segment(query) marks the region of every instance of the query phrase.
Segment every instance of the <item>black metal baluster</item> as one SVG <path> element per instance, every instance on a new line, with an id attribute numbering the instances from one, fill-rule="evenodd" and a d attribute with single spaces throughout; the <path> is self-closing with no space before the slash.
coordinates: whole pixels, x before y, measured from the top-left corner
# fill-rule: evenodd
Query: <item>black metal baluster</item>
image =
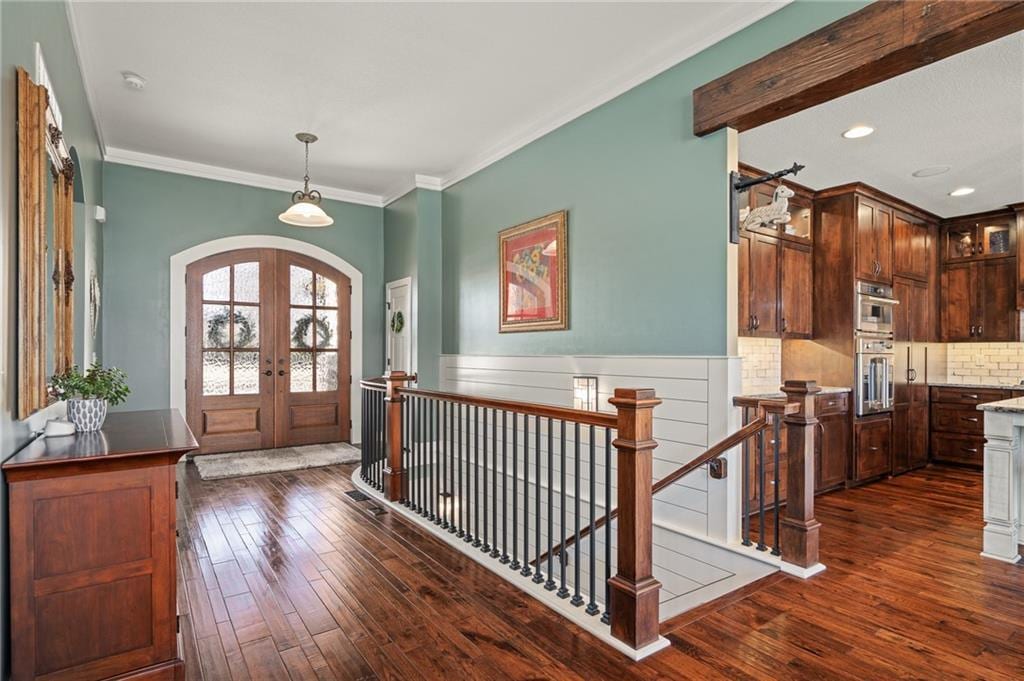
<path id="1" fill-rule="evenodd" d="M 763 429 L 758 432 L 757 449 L 757 463 L 759 479 L 758 492 L 759 533 L 757 546 L 757 550 L 763 551 L 767 549 L 764 542 L 765 528 L 765 471 L 764 450 L 765 438 Z"/>
<path id="2" fill-rule="evenodd" d="M 454 403 L 446 402 L 444 420 L 446 430 L 444 438 L 445 446 L 446 474 L 446 521 L 444 527 L 451 533 L 455 533 L 454 510 L 456 500 L 454 494 L 455 487 L 453 475 L 454 467 L 453 449 L 454 427 L 454 420 L 453 411 Z"/>
<path id="3" fill-rule="evenodd" d="M 482 427 L 483 435 L 482 439 L 483 449 L 482 453 L 483 469 L 482 473 L 483 486 L 481 498 L 481 506 L 482 510 L 481 515 L 483 520 L 482 533 L 482 541 L 479 545 L 483 552 L 488 553 L 491 549 L 489 541 L 487 512 L 488 510 L 488 462 L 487 458 L 488 454 L 488 430 L 487 409 L 485 406 L 482 416 Z M 478 541 L 480 538 L 480 530 L 478 526 Z M 494 501 L 491 499 L 489 504 L 493 506 Z"/>
<path id="4" fill-rule="evenodd" d="M 604 553 L 605 567 L 604 598 L 605 610 L 600 621 L 606 624 L 610 624 L 610 591 L 611 565 L 612 523 L 609 518 L 605 523 L 605 549 Z M 605 432 L 605 503 L 604 512 L 606 519 L 611 512 L 611 489 L 612 485 L 611 478 L 611 429 L 606 427 Z"/>
<path id="5" fill-rule="evenodd" d="M 519 572 L 524 578 L 535 572 L 529 568 L 529 414 L 522 414 L 522 568 Z"/>
<path id="6" fill-rule="evenodd" d="M 566 567 L 568 563 L 565 544 L 566 532 L 566 422 L 561 419 L 560 424 L 560 536 L 558 549 L 560 565 L 560 587 L 556 594 L 560 598 L 568 598 L 570 594 L 567 585 Z"/>
<path id="7" fill-rule="evenodd" d="M 773 544 L 771 552 L 773 555 L 780 556 L 779 532 L 780 534 L 780 458 L 781 436 L 781 419 L 779 414 L 773 415 L 774 427 L 774 438 L 775 442 L 774 453 L 774 529 Z"/>
<path id="8" fill-rule="evenodd" d="M 416 466 L 416 459 L 417 453 L 415 439 L 416 416 L 415 411 L 415 397 L 409 397 L 403 407 L 402 412 L 404 417 L 403 440 L 403 460 L 404 482 L 408 484 L 410 497 L 408 505 L 414 512 L 416 509 L 417 497 L 414 477 Z"/>
<path id="9" fill-rule="evenodd" d="M 580 593 L 581 570 L 580 561 L 580 546 L 581 542 L 580 531 L 580 495 L 581 491 L 580 480 L 580 425 L 577 421 L 574 425 L 574 446 L 575 458 L 574 462 L 575 488 L 574 513 L 575 517 L 574 554 L 574 582 L 573 596 L 569 603 L 575 606 L 583 605 L 584 601 Z"/>
<path id="10" fill-rule="evenodd" d="M 490 555 L 493 558 L 497 558 L 501 555 L 498 546 L 498 507 L 499 499 L 497 489 L 498 471 L 497 460 L 498 455 L 497 424 L 498 420 L 496 408 L 492 412 L 492 421 L 491 425 L 492 433 L 492 516 L 492 535 L 494 543 Z"/>
<path id="11" fill-rule="evenodd" d="M 417 398 L 416 445 L 418 453 L 417 478 L 417 485 L 419 496 L 419 514 L 424 517 L 428 516 L 427 508 L 428 502 L 426 484 L 427 454 L 425 432 L 425 401 L 421 398 Z"/>
<path id="12" fill-rule="evenodd" d="M 502 511 L 501 515 L 502 535 L 501 554 L 500 563 L 507 564 L 511 561 L 507 550 L 508 546 L 507 539 L 508 510 L 508 475 L 507 456 L 508 434 L 507 420 L 508 412 L 502 411 Z"/>
<path id="13" fill-rule="evenodd" d="M 457 420 L 458 422 L 455 431 L 457 443 L 455 449 L 457 460 L 457 492 L 455 497 L 458 501 L 457 529 L 456 536 L 462 538 L 466 536 L 465 525 L 465 519 L 467 506 L 465 494 L 463 488 L 463 475 L 464 471 L 463 462 L 463 427 L 464 423 L 462 403 L 456 404 Z"/>
<path id="14" fill-rule="evenodd" d="M 368 400 L 369 404 L 369 416 L 370 428 L 369 432 L 370 450 L 370 482 L 373 487 L 377 489 L 377 481 L 378 445 L 377 441 L 379 436 L 376 420 L 376 400 L 374 392 L 370 391 Z"/>
<path id="15" fill-rule="evenodd" d="M 550 416 L 547 420 L 548 429 L 547 438 L 547 450 L 548 456 L 547 460 L 548 478 L 547 511 L 547 535 L 548 555 L 547 580 L 545 584 L 545 590 L 552 591 L 556 589 L 556 584 L 554 580 L 553 562 L 554 558 L 554 506 L 553 487 L 554 483 L 553 460 L 553 421 Z"/>
<path id="16" fill-rule="evenodd" d="M 434 512 L 432 519 L 437 525 L 441 525 L 441 516 L 443 512 L 442 498 L 443 487 L 440 475 L 441 456 L 439 439 L 440 435 L 439 419 L 439 411 L 440 403 L 436 400 L 431 401 L 431 433 L 433 460 L 434 464 L 432 468 L 433 474 L 433 487 L 432 491 Z"/>
<path id="17" fill-rule="evenodd" d="M 542 517 L 541 494 L 542 470 L 541 443 L 541 416 L 535 416 L 535 444 L 534 448 L 535 460 L 535 479 L 534 484 L 535 506 L 534 576 L 532 581 L 537 584 L 543 583 L 542 564 L 540 560 L 541 552 L 541 539 Z"/>
<path id="18" fill-rule="evenodd" d="M 513 411 L 512 418 L 512 544 L 512 560 L 509 566 L 511 570 L 517 570 L 521 567 L 517 559 L 518 541 L 518 482 L 517 478 L 518 474 L 518 414 Z"/>
<path id="19" fill-rule="evenodd" d="M 742 481 L 742 498 L 741 502 L 742 510 L 741 518 L 742 530 L 742 544 L 745 546 L 751 546 L 750 532 L 750 438 L 746 438 L 742 445 L 742 469 L 741 473 Z M 749 416 L 749 409 L 743 408 L 743 426 L 748 425 L 750 421 Z"/>
<path id="20" fill-rule="evenodd" d="M 590 541 L 589 560 L 589 601 L 586 608 L 587 615 L 597 615 L 600 610 L 595 600 L 596 590 L 596 529 L 595 524 L 596 494 L 596 470 L 595 459 L 596 455 L 595 436 L 595 425 L 589 425 L 589 537 Z"/>
<path id="21" fill-rule="evenodd" d="M 467 532 L 465 540 L 475 547 L 479 547 L 480 543 L 478 537 L 479 528 L 478 523 L 479 488 L 478 470 L 479 454 L 478 448 L 479 442 L 479 422 L 478 408 L 475 404 L 472 408 L 472 419 L 467 422 L 467 488 L 470 492 L 472 511 L 472 516 L 470 516 L 470 509 L 467 507 Z M 472 440 L 473 454 L 471 465 L 468 451 L 470 440 L 470 427 L 472 427 Z M 467 404 L 467 419 L 469 418 L 470 412 L 469 406 Z M 469 469 L 470 465 L 472 469 L 472 478 Z"/>
<path id="22" fill-rule="evenodd" d="M 360 415 L 361 436 L 360 449 L 360 476 L 362 480 L 366 480 L 367 447 L 366 432 L 367 434 L 366 419 L 366 389 L 360 388 L 360 397 L 361 406 Z"/>

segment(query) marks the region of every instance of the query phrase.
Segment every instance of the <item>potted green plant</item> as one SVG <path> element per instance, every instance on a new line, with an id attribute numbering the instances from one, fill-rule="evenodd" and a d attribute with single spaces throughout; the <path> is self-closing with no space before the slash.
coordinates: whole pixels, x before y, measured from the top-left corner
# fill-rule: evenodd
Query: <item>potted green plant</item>
<path id="1" fill-rule="evenodd" d="M 105 368 L 96 362 L 83 374 L 76 365 L 64 372 L 51 377 L 47 387 L 49 394 L 59 400 L 66 400 L 68 418 L 75 426 L 77 431 L 95 431 L 100 429 L 105 421 L 108 405 L 117 405 L 124 402 L 130 391 L 125 373 L 117 368 Z"/>

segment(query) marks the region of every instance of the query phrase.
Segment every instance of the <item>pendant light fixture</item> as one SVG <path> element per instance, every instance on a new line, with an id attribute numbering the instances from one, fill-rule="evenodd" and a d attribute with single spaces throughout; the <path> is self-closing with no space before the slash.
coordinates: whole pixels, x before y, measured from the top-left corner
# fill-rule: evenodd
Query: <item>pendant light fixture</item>
<path id="1" fill-rule="evenodd" d="M 309 188 L 309 145 L 317 141 L 318 137 L 310 133 L 302 132 L 296 134 L 296 138 L 305 145 L 305 166 L 304 189 L 293 193 L 292 198 L 292 205 L 284 212 L 279 215 L 279 220 L 287 224 L 304 227 L 325 227 L 331 225 L 334 221 L 319 205 L 322 199 L 320 192 Z"/>

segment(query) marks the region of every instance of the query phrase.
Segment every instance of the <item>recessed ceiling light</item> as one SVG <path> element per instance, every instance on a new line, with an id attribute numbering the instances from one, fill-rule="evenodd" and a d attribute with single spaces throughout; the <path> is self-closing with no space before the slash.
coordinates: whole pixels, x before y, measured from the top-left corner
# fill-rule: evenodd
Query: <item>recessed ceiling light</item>
<path id="1" fill-rule="evenodd" d="M 855 139 L 865 137 L 873 133 L 875 128 L 863 125 L 859 125 L 851 128 L 842 133 L 842 136 L 847 139 Z"/>
<path id="2" fill-rule="evenodd" d="M 135 72 L 129 71 L 123 71 L 121 74 L 123 79 L 128 87 L 138 90 L 142 90 L 146 85 L 147 80 Z"/>
<path id="3" fill-rule="evenodd" d="M 965 196 L 975 192 L 975 189 L 971 187 L 959 187 L 950 192 L 948 196 L 957 197 Z"/>
<path id="4" fill-rule="evenodd" d="M 941 165 L 937 166 L 933 166 L 922 168 L 912 173 L 912 176 L 919 178 L 931 177 L 943 174 L 947 172 L 951 169 L 951 166 L 945 165 Z"/>

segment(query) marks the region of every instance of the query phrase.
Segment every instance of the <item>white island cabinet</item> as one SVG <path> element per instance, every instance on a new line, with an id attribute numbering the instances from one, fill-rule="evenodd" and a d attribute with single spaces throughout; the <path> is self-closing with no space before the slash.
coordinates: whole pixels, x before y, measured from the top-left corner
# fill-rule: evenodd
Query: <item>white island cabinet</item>
<path id="1" fill-rule="evenodd" d="M 985 411 L 984 484 L 984 502 L 983 507 L 984 523 L 982 556 L 1014 563 L 1020 561 L 1021 511 L 1024 501 L 1024 404 L 1024 398 L 1016 398 L 979 405 L 979 409 Z"/>

